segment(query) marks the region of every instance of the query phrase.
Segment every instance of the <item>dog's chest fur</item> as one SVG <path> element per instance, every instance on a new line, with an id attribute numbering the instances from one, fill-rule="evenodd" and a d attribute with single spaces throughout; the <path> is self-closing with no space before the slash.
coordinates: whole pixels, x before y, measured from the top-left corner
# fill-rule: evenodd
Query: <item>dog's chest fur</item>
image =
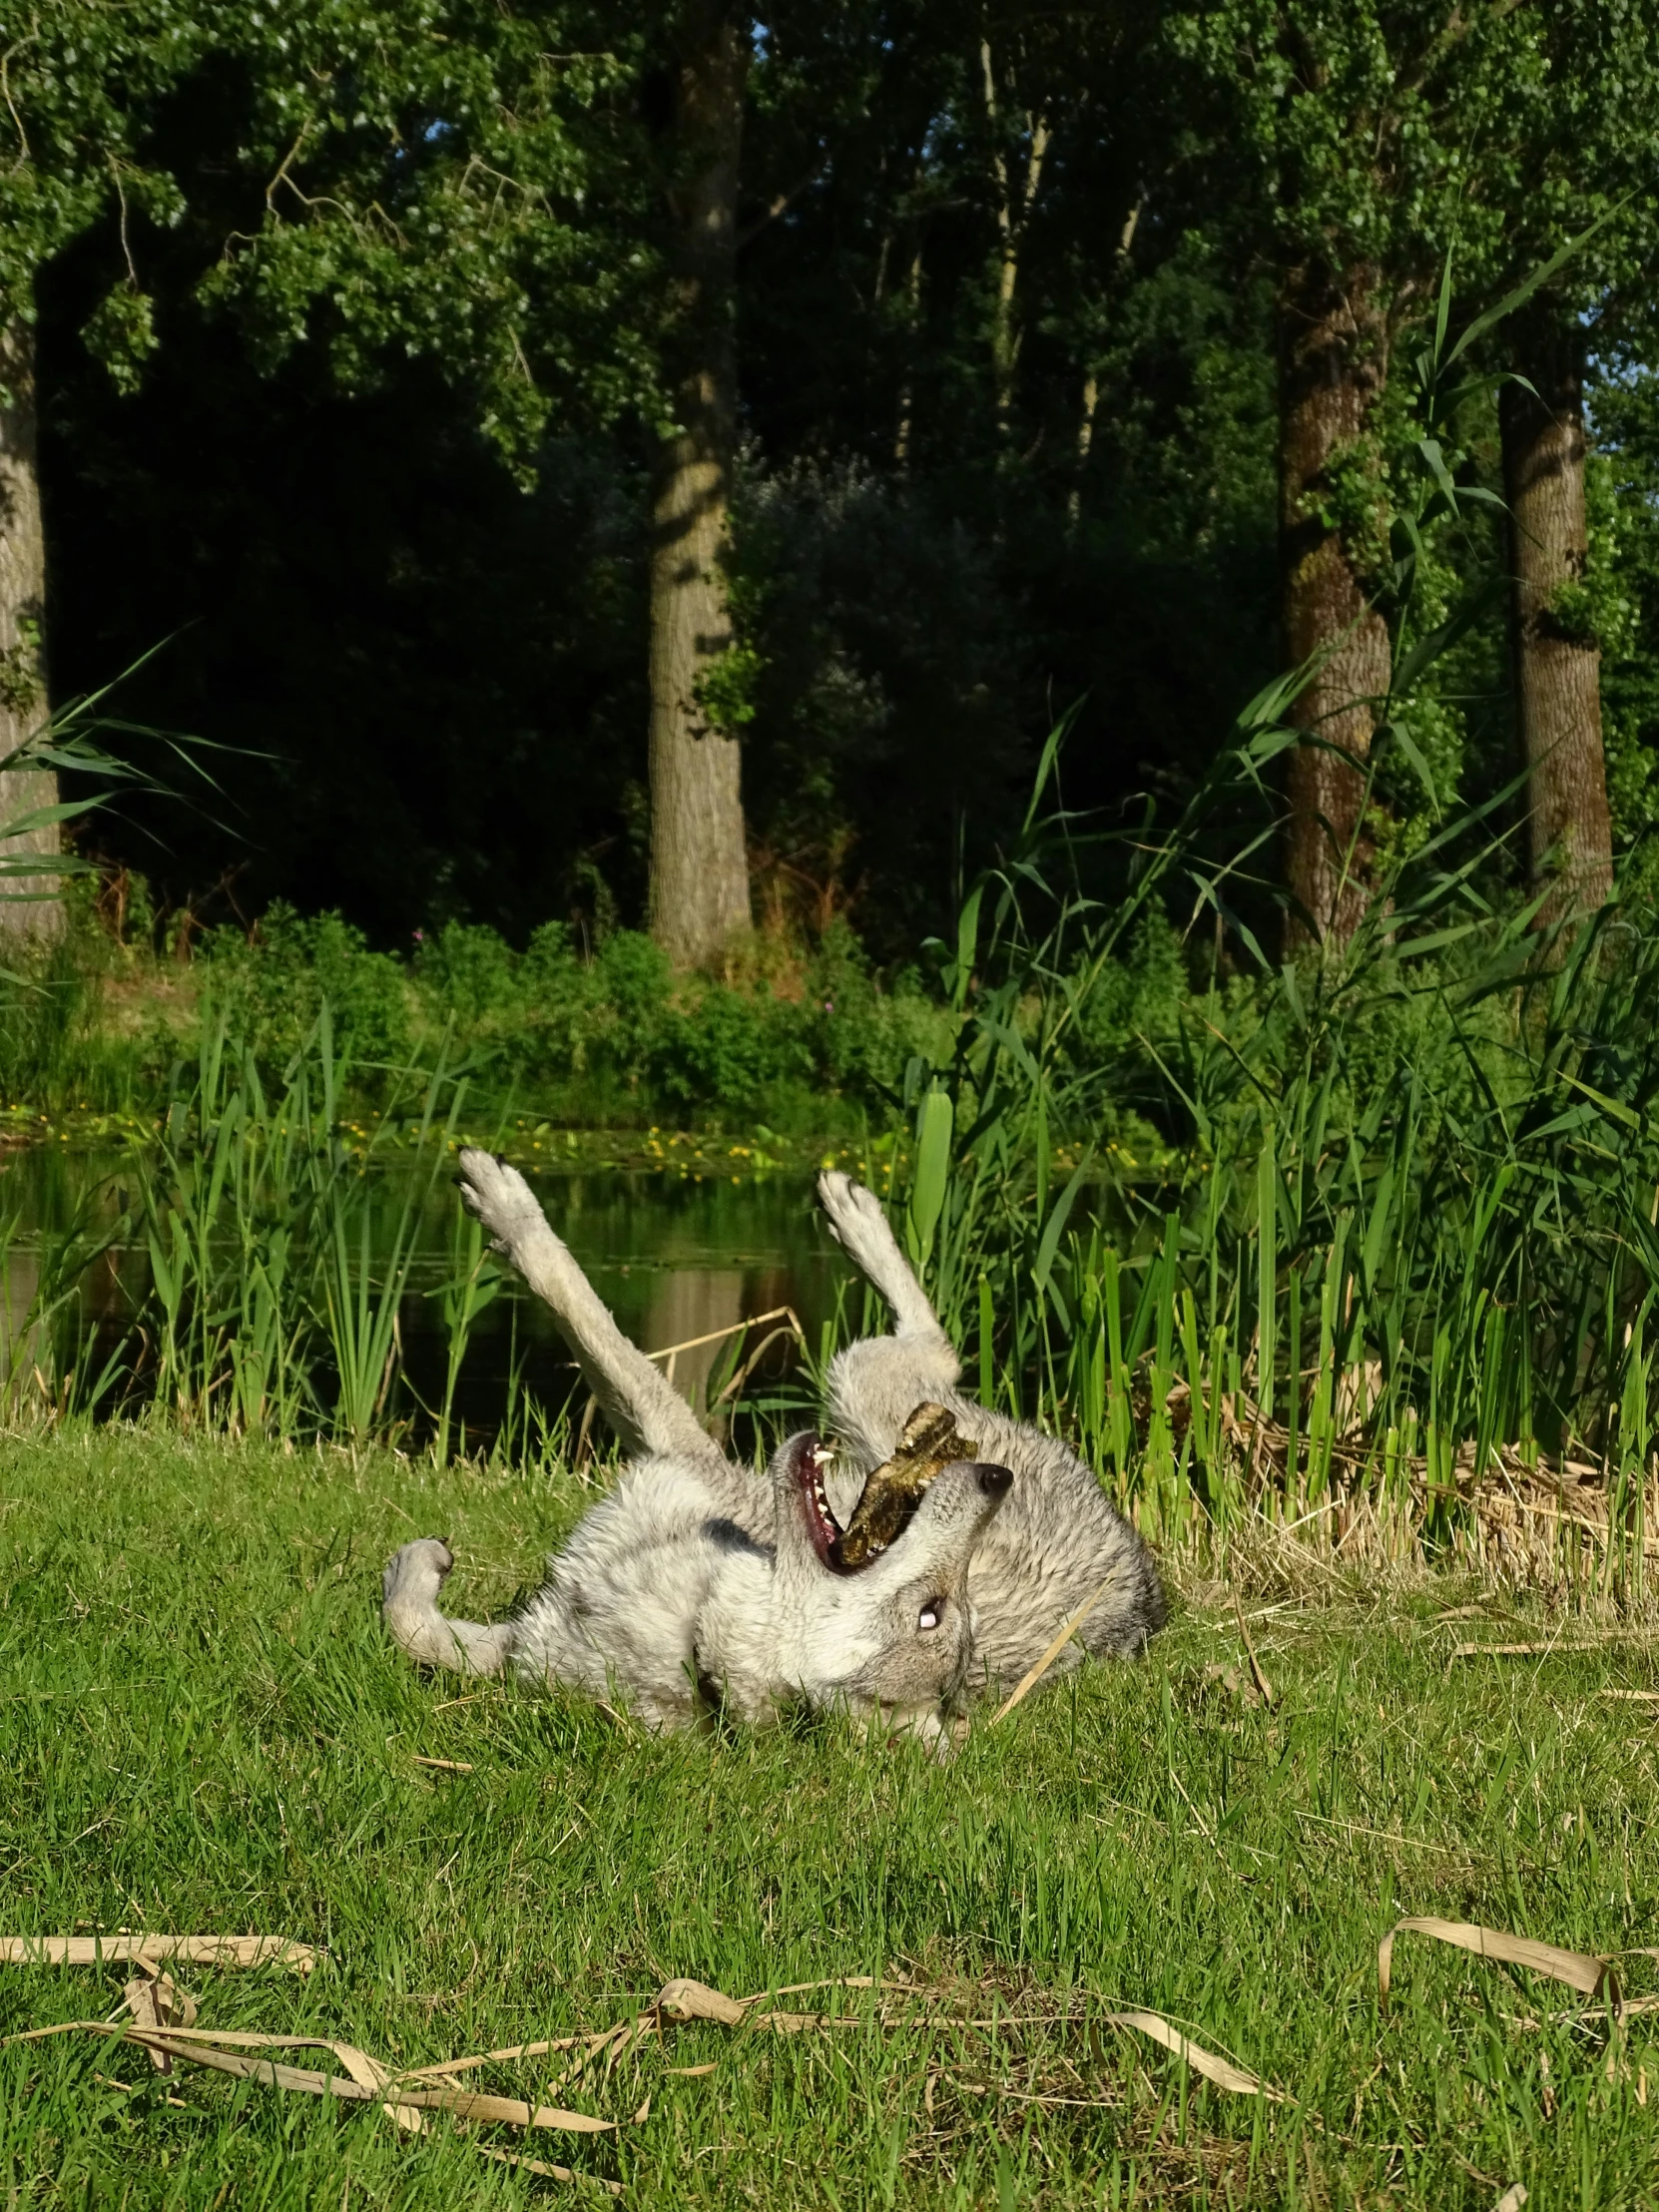
<path id="1" fill-rule="evenodd" d="M 768 1704 L 774 1554 L 756 1532 L 756 1511 L 736 1515 L 726 1487 L 680 1459 L 664 1456 L 637 1461 L 581 1522 L 564 1549 L 550 1564 L 547 1580 L 519 1617 L 513 1648 L 513 1666 L 526 1678 L 580 1683 L 602 1698 L 622 1685 L 633 1708 L 655 1724 L 686 1721 L 696 1710 L 699 1680 L 718 1680 L 740 1706 Z"/>

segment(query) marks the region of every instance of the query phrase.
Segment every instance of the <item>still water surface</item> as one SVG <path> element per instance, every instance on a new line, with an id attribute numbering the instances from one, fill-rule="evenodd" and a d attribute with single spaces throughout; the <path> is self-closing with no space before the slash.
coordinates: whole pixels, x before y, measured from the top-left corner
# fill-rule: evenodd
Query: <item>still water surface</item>
<path id="1" fill-rule="evenodd" d="M 782 1172 L 733 1183 L 621 1168 L 586 1168 L 576 1172 L 530 1168 L 528 1172 L 555 1231 L 564 1238 L 627 1334 L 649 1352 L 684 1345 L 787 1305 L 798 1315 L 814 1349 L 849 1269 L 824 1228 L 809 1175 Z M 62 1231 L 87 1204 L 118 1213 L 135 1177 L 134 1157 L 39 1145 L 0 1155 L 0 1213 L 16 1221 L 6 1288 L 10 1315 L 21 1320 L 38 1281 L 37 1243 L 42 1232 Z M 549 1314 L 514 1278 L 474 1327 L 454 1410 L 473 1434 L 488 1434 L 500 1421 L 514 1366 L 537 1400 L 551 1411 L 566 1403 L 578 1380 Z M 418 1252 L 400 1314 L 406 1371 L 415 1395 L 432 1405 L 441 1394 L 447 1351 L 437 1290 L 453 1273 L 453 1231 L 460 1203 L 445 1173 L 421 1195 Z M 387 1258 L 404 1197 L 396 1164 L 377 1176 L 371 1215 L 376 1260 Z M 146 1286 L 148 1262 L 134 1250 L 119 1257 L 103 1319 L 106 1334 Z M 728 1342 L 694 1345 L 674 1358 L 675 1382 L 699 1401 L 711 1370 L 729 1354 Z M 789 1363 L 779 1345 L 760 1372 L 775 1379 Z"/>

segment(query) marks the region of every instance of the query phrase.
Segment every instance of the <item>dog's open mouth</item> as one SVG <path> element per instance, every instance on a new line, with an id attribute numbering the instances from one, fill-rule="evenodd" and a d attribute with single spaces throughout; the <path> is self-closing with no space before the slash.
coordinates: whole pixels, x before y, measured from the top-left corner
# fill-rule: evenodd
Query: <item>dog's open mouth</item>
<path id="1" fill-rule="evenodd" d="M 869 1475 L 844 1530 L 836 1519 L 825 1488 L 825 1470 L 833 1460 L 833 1450 L 813 1434 L 800 1439 L 797 1472 L 809 1534 L 820 1559 L 833 1572 L 850 1575 L 871 1565 L 903 1534 L 930 1484 L 948 1464 L 977 1458 L 978 1440 L 961 1436 L 952 1415 L 936 1404 L 922 1403 L 910 1414 L 894 1453 Z"/>

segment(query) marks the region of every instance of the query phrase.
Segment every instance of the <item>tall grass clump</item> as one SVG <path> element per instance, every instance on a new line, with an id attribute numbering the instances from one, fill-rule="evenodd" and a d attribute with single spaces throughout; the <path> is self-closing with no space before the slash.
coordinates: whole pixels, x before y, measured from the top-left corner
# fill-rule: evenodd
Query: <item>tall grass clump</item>
<path id="1" fill-rule="evenodd" d="M 220 1022 L 202 1037 L 195 1061 L 177 1066 L 157 1136 L 88 1195 L 67 1230 L 24 1242 L 15 1220 L 0 1221 L 0 1263 L 8 1289 L 6 1328 L 0 1338 L 0 1406 L 13 1417 L 27 1411 L 147 1414 L 172 1426 L 286 1439 L 323 1435 L 353 1445 L 435 1428 L 444 1454 L 455 1385 L 473 1327 L 496 1288 L 475 1232 L 458 1236 L 448 1275 L 426 1225 L 434 1183 L 448 1173 L 466 1084 L 443 1060 L 393 1089 L 381 1114 L 359 1121 L 349 1107 L 353 1072 L 324 1003 L 302 1044 L 273 1082 L 254 1047 Z M 447 1351 L 447 1381 L 438 1404 L 423 1404 L 406 1373 L 401 1317 L 417 1257 L 435 1273 Z"/>
<path id="2" fill-rule="evenodd" d="M 1034 871 L 970 899 L 954 964 L 960 1026 L 949 1060 L 912 1069 L 912 1136 L 898 1206 L 907 1244 L 983 1394 L 1078 1435 L 1151 1526 L 1175 1534 L 1199 1510 L 1224 1523 L 1258 1491 L 1300 1512 L 1342 1492 L 1415 1484 L 1432 1524 L 1456 1517 L 1458 1493 L 1510 1456 L 1589 1457 L 1637 1512 L 1655 1424 L 1651 1342 L 1659 1263 L 1652 1101 L 1659 1086 L 1659 931 L 1610 907 L 1574 931 L 1533 932 L 1524 913 L 1455 925 L 1440 919 L 1452 883 L 1431 854 L 1394 874 L 1345 955 L 1281 968 L 1247 992 L 1218 983 L 1178 1003 L 1169 1036 L 1146 1047 L 1134 1101 L 1168 1139 L 1161 1168 L 1135 1161 L 1100 1132 L 1121 1127 L 1123 1068 L 1076 1049 L 1090 993 L 1117 924 L 1060 895 L 1033 929 Z"/>
<path id="3" fill-rule="evenodd" d="M 1285 1518 L 1365 1501 L 1408 1509 L 1429 1541 L 1454 1538 L 1482 1481 L 1499 1468 L 1593 1471 L 1620 1571 L 1641 1580 L 1655 1410 L 1652 1341 L 1659 1274 L 1659 1152 L 1650 1113 L 1659 1079 L 1659 927 L 1615 901 L 1586 917 L 1503 900 L 1503 817 L 1514 788 L 1439 827 L 1364 880 L 1365 914 L 1352 940 L 1275 963 L 1233 904 L 1234 891 L 1275 830 L 1271 764 L 1305 736 L 1286 722 L 1307 671 L 1264 690 L 1172 831 L 1110 836 L 1124 861 L 1119 894 L 1103 905 L 1079 889 L 1080 826 L 1051 800 L 1060 740 L 1050 741 L 1020 845 L 968 893 L 943 970 L 954 1034 L 949 1051 L 910 1062 L 908 1170 L 894 1197 L 909 1248 L 983 1394 L 1076 1434 L 1150 1529 L 1226 1528 L 1258 1504 Z M 1424 548 L 1460 508 L 1437 436 L 1459 395 L 1443 297 L 1438 331 L 1421 358 L 1416 493 L 1395 518 L 1386 593 L 1394 672 L 1367 772 L 1409 770 L 1436 799 L 1413 727 L 1421 678 L 1472 619 L 1479 597 L 1428 629 L 1416 610 Z M 1159 927 L 1178 888 L 1193 917 L 1214 916 L 1255 972 L 1224 981 L 1219 962 L 1120 1058 L 1091 1047 L 1136 932 Z M 1246 850 L 1213 860 L 1215 824 L 1258 823 Z M 1161 1141 L 1138 1159 L 1117 1140 L 1133 1107 Z M 1344 875 L 1366 876 L 1357 830 Z"/>

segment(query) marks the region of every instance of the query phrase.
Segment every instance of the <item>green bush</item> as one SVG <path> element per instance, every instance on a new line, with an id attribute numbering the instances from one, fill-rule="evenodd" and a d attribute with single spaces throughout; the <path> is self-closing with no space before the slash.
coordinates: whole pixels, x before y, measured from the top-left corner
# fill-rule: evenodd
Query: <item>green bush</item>
<path id="1" fill-rule="evenodd" d="M 210 932 L 204 942 L 203 1017 L 224 1017 L 230 1027 L 272 1060 L 285 1060 L 299 1047 L 327 1001 L 339 1055 L 359 1068 L 405 1064 L 410 1057 L 413 1029 L 409 972 L 393 956 L 372 950 L 361 932 L 334 912 L 304 918 L 280 900 L 268 909 L 253 940 L 230 926 Z"/>
<path id="2" fill-rule="evenodd" d="M 474 1106 L 496 1101 L 569 1125 L 707 1122 L 825 1136 L 884 1118 L 904 1093 L 908 1068 L 949 1062 L 957 1022 L 916 969 L 879 979 L 844 917 L 833 920 L 806 959 L 760 948 L 756 972 L 732 980 L 678 975 L 649 936 L 616 929 L 589 958 L 565 923 L 544 923 L 520 952 L 489 927 L 455 922 L 418 939 L 406 959 L 376 949 L 338 913 L 307 917 L 275 903 L 252 933 L 228 926 L 206 933 L 189 965 L 112 941 L 84 899 L 59 946 L 31 957 L 29 975 L 0 985 L 0 1083 L 7 1097 L 35 1108 L 140 1106 L 165 1095 L 174 1062 L 194 1058 L 197 1030 L 222 1021 L 279 1077 L 326 1007 L 350 1087 L 382 1102 L 398 1072 L 431 1068 L 440 1057 L 469 1073 Z M 1186 981 L 1180 944 L 1162 924 L 1143 927 L 1122 967 L 1093 990 L 1077 1050 L 1120 1059 L 1128 1092 L 1145 1084 L 1150 1066 L 1142 1038 L 1172 1035 Z"/>
<path id="3" fill-rule="evenodd" d="M 277 904 L 252 937 L 225 928 L 203 941 L 202 1017 L 224 1018 L 274 1064 L 296 1049 L 326 999 L 340 1050 L 370 1084 L 375 1068 L 431 1062 L 446 1043 L 451 1062 L 465 1060 L 477 1087 L 565 1121 L 681 1120 L 701 1116 L 815 1131 L 850 1124 L 898 1094 L 911 1057 L 948 1049 L 951 1022 L 912 972 L 883 989 L 844 920 L 832 923 L 812 957 L 775 983 L 763 976 L 734 981 L 676 975 L 659 946 L 640 932 L 616 930 L 586 959 L 566 924 L 545 923 L 520 953 L 488 927 L 454 922 L 418 940 L 408 963 L 370 949 L 362 935 L 337 915 L 304 918 Z"/>

